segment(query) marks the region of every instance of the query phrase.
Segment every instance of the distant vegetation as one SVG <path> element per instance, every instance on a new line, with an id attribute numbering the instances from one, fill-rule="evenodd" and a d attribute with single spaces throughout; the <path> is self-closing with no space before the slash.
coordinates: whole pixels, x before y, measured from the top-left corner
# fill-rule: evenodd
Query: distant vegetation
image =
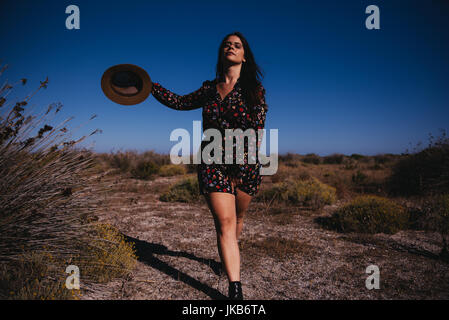
<path id="1" fill-rule="evenodd" d="M 434 142 L 434 137 L 430 135 L 428 146 L 421 150 L 416 150 L 412 153 L 408 153 L 392 167 L 392 173 L 388 180 L 389 191 L 391 195 L 414 196 L 421 196 L 445 193 L 449 193 L 449 140 L 446 136 L 445 130 Z"/>

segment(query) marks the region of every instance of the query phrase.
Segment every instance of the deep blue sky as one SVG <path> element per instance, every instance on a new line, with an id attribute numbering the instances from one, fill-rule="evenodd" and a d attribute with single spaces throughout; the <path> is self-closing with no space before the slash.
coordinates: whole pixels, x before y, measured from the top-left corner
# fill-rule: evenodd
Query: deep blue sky
<path id="1" fill-rule="evenodd" d="M 247 37 L 257 61 L 265 73 L 264 83 L 268 107 L 266 129 L 279 129 L 279 152 L 314 153 L 325 155 L 337 152 L 347 154 L 401 153 L 420 141 L 427 142 L 429 132 L 438 136 L 440 127 L 449 131 L 449 1 L 414 1 L 387 0 L 352 1 L 206 1 L 131 0 L 123 1 L 60 1 L 2 0 L 0 4 L 0 59 L 2 64 L 7 63 L 9 68 L 0 80 L 13 82 L 26 77 L 29 81 L 25 87 L 16 89 L 8 98 L 19 98 L 39 87 L 39 81 L 49 78 L 49 86 L 32 99 L 33 105 L 44 108 L 52 102 L 61 102 L 64 106 L 58 121 L 75 116 L 71 123 L 73 127 L 85 122 L 95 113 L 99 116 L 82 127 L 75 138 L 99 128 L 104 132 L 90 137 L 84 145 L 94 144 L 93 149 L 100 152 L 124 150 L 153 150 L 167 154 L 175 143 L 169 140 L 170 132 L 176 128 L 185 128 L 192 132 L 192 120 L 201 120 L 201 110 L 177 111 L 164 106 L 151 96 L 140 105 L 124 107 L 108 100 L 101 91 L 100 82 L 103 72 L 112 65 L 128 62 L 143 67 L 154 81 L 178 94 L 187 94 L 199 88 L 204 80 L 214 78 L 218 47 L 222 38 L 231 31 L 240 31 Z M 81 30 L 67 30 L 65 8 L 71 4 L 79 5 L 81 15 Z M 380 8 L 380 30 L 366 30 L 365 25 L 365 8 L 372 3 Z"/>

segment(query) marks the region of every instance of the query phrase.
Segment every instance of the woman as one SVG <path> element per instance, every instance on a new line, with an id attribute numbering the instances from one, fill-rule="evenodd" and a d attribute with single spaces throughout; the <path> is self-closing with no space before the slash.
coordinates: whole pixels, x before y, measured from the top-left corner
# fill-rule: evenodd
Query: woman
<path id="1" fill-rule="evenodd" d="M 160 103 L 177 110 L 188 110 L 203 108 L 203 131 L 212 128 L 218 129 L 222 135 L 222 146 L 225 147 L 225 129 L 254 129 L 257 135 L 259 129 L 264 129 L 267 107 L 265 100 L 265 90 L 259 79 L 260 69 L 257 65 L 248 43 L 240 32 L 235 32 L 228 35 L 223 39 L 219 48 L 216 70 L 216 79 L 204 81 L 201 88 L 189 94 L 180 96 L 168 90 L 157 83 L 153 83 L 152 94 Z M 200 192 L 205 198 L 214 219 L 217 236 L 218 251 L 229 281 L 228 299 L 242 300 L 243 296 L 240 278 L 240 258 L 238 240 L 243 228 L 243 220 L 252 197 L 256 195 L 259 190 L 262 179 L 260 173 L 261 165 L 257 156 L 255 161 L 248 162 L 248 139 L 242 139 L 244 143 L 244 164 L 237 164 L 234 153 L 232 164 L 226 164 L 224 156 L 221 164 L 217 163 L 207 164 L 202 157 L 197 169 Z M 259 134 L 256 145 L 256 156 L 260 146 L 261 136 Z M 210 142 L 202 141 L 200 150 L 202 154 L 203 147 Z M 242 134 L 235 139 L 242 138 Z"/>

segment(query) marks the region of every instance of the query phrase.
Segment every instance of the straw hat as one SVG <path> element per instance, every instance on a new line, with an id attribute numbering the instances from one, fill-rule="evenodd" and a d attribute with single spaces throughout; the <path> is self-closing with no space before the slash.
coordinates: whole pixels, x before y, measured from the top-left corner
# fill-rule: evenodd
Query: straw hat
<path id="1" fill-rule="evenodd" d="M 135 65 L 129 64 L 120 64 L 108 68 L 104 73 L 101 80 L 101 87 L 105 95 L 114 102 L 124 105 L 135 105 L 141 103 L 150 95 L 152 88 L 152 82 L 147 72 L 143 69 Z"/>

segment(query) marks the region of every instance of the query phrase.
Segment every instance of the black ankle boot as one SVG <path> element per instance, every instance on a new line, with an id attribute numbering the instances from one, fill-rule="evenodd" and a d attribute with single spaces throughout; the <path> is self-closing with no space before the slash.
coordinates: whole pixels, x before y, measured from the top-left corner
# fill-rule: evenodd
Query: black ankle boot
<path id="1" fill-rule="evenodd" d="M 242 288 L 241 283 L 240 281 L 235 281 L 233 282 L 229 282 L 229 287 L 228 296 L 229 300 L 243 300 Z"/>

